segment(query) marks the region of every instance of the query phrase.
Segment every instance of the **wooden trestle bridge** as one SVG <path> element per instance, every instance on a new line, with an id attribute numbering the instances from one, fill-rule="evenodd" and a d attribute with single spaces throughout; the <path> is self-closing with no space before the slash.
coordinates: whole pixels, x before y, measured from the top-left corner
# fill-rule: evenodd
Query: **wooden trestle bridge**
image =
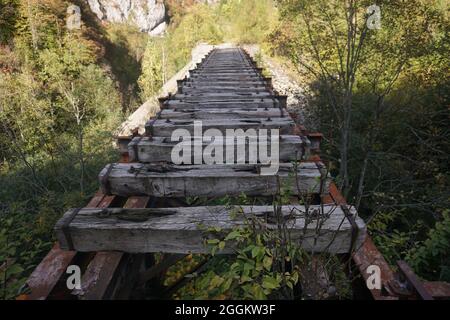
<path id="1" fill-rule="evenodd" d="M 253 59 L 241 48 L 213 49 L 184 80 L 178 81 L 178 93 L 160 99 L 161 112 L 147 123 L 144 135 L 132 137 L 120 163 L 109 164 L 99 173 L 100 190 L 85 207 L 67 211 L 55 227 L 58 242 L 31 275 L 27 283 L 30 291 L 26 299 L 126 299 L 139 297 L 140 288 L 150 281 L 161 276 L 169 267 L 190 253 L 208 253 L 204 243 L 205 234 L 199 230 L 199 224 L 230 229 L 243 222 L 230 215 L 230 206 L 189 206 L 185 199 L 199 197 L 210 199 L 245 194 L 250 197 L 262 199 L 263 205 L 239 206 L 244 215 L 264 216 L 274 212 L 270 201 L 282 185 L 287 186 L 294 200 L 301 194 L 310 194 L 311 204 L 306 208 L 295 201 L 281 208 L 282 214 L 287 216 L 296 212 L 289 222 L 293 239 L 300 239 L 299 244 L 307 250 L 339 254 L 350 259 L 362 283 L 371 275 L 366 272 L 367 267 L 374 264 L 381 268 L 382 289 L 362 290 L 373 299 L 423 298 L 442 297 L 448 288 L 444 283 L 419 282 L 406 264 L 398 264 L 409 287 L 405 289 L 366 233 L 364 222 L 346 202 L 332 181 L 319 155 L 319 135 L 310 133 L 300 124 L 296 123 L 286 109 L 286 97 L 274 91 L 270 78 L 265 78 Z M 247 161 L 236 164 L 207 164 L 191 156 L 192 163 L 173 164 L 171 151 L 178 142 L 170 141 L 174 130 L 183 129 L 192 136 L 192 141 L 198 139 L 194 123 L 201 120 L 203 132 L 210 129 L 223 134 L 232 129 L 279 130 L 279 171 L 274 175 L 261 175 L 262 164 L 259 157 L 254 164 Z M 81 289 L 69 290 L 66 285 L 68 265 L 79 265 L 82 272 Z M 310 224 L 305 226 L 305 217 L 310 211 L 318 215 Z M 154 253 L 163 253 L 158 264 L 152 258 Z M 200 140 L 200 152 L 209 146 Z M 240 142 L 248 149 L 249 139 Z M 226 150 L 230 141 L 224 140 Z M 320 231 L 315 227 L 321 222 Z"/>

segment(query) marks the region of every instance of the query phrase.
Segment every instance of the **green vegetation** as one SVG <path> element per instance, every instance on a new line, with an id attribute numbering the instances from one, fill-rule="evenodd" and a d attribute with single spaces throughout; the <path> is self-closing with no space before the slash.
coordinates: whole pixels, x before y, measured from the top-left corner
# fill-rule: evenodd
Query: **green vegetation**
<path id="1" fill-rule="evenodd" d="M 325 134 L 322 154 L 350 202 L 356 205 L 368 223 L 369 230 L 379 248 L 393 266 L 398 259 L 406 259 L 418 274 L 429 280 L 449 281 L 450 251 L 450 231 L 448 221 L 448 211 L 450 199 L 448 156 L 450 150 L 448 124 L 449 60 L 449 44 L 448 39 L 449 23 L 445 4 L 441 1 L 383 1 L 378 3 L 382 10 L 381 29 L 368 29 L 366 10 L 373 2 L 277 0 L 277 10 L 272 10 L 271 24 L 262 29 L 255 28 L 259 36 L 251 36 L 268 54 L 292 66 L 310 90 L 308 113 L 317 120 L 315 129 Z M 231 269 L 222 267 L 229 262 L 222 261 L 212 265 L 212 271 L 186 288 L 185 297 L 194 297 L 196 292 L 218 291 L 224 283 L 219 280 L 217 288 L 210 287 L 212 279 L 227 278 Z M 227 24 L 216 23 L 228 36 L 234 28 L 251 21 Z M 243 32 L 242 36 L 234 39 L 237 43 L 246 43 L 250 33 Z M 226 16 L 223 4 L 221 16 Z M 232 35 L 221 40 L 233 39 Z"/>
<path id="2" fill-rule="evenodd" d="M 251 42 L 254 36 L 263 37 L 259 30 L 269 31 L 272 1 L 233 1 L 213 7 L 202 4 L 182 6 L 176 1 L 169 1 L 171 24 L 166 37 L 151 39 L 130 26 L 111 24 L 105 27 L 101 26 L 83 1 L 72 1 L 82 8 L 82 29 L 69 31 L 66 27 L 66 11 L 70 2 L 63 0 L 0 0 L 0 7 L 0 195 L 0 295 L 4 298 L 14 298 L 29 274 L 53 244 L 52 227 L 67 207 L 83 206 L 98 188 L 97 175 L 105 163 L 114 161 L 117 155 L 113 147 L 112 133 L 127 113 L 134 110 L 147 98 L 155 93 L 168 78 L 185 65 L 190 58 L 192 48 L 199 42 L 219 43 L 228 40 Z M 242 19 L 243 10 L 255 10 L 260 13 L 251 19 Z"/>
<path id="3" fill-rule="evenodd" d="M 96 176 L 106 161 L 112 161 L 115 157 L 111 133 L 120 123 L 122 116 L 119 95 L 110 76 L 99 66 L 96 51 L 98 45 L 83 35 L 85 29 L 70 31 L 66 30 L 64 16 L 67 3 L 63 1 L 25 1 L 14 4 L 18 7 L 14 28 L 3 41 L 9 45 L 0 47 L 0 160 L 0 295 L 4 298 L 13 298 L 35 266 L 52 246 L 52 227 L 66 207 L 82 206 L 98 187 Z"/>
<path id="4" fill-rule="evenodd" d="M 140 32 L 136 27 L 120 24 L 111 24 L 106 27 L 106 37 L 108 41 L 106 45 L 106 58 L 112 70 L 114 77 L 118 80 L 122 106 L 124 111 L 133 111 L 143 103 L 141 96 L 141 89 L 137 81 L 141 75 L 141 66 L 149 36 Z"/>
<path id="5" fill-rule="evenodd" d="M 143 98 L 147 99 L 157 92 L 165 79 L 167 80 L 190 61 L 192 49 L 199 43 L 218 44 L 228 42 L 239 44 L 261 43 L 275 26 L 277 11 L 272 0 L 254 0 L 248 1 L 231 0 L 221 2 L 215 6 L 211 6 L 201 3 L 186 7 L 179 6 L 177 2 L 169 1 L 169 11 L 171 15 L 171 23 L 165 37 L 150 39 L 145 52 L 142 67 L 142 75 L 139 80 Z"/>
<path id="6" fill-rule="evenodd" d="M 369 229 L 378 247 L 391 263 L 406 257 L 419 274 L 431 280 L 450 280 L 447 269 L 450 264 L 448 213 L 450 198 L 448 156 L 450 150 L 448 122 L 449 63 L 448 18 L 444 1 L 378 1 L 381 11 L 381 29 L 368 29 L 366 9 L 371 5 L 372 1 L 317 1 L 279 0 L 280 24 L 269 38 L 270 53 L 291 61 L 308 83 L 312 93 L 308 110 L 318 122 L 317 129 L 326 135 L 322 157 L 330 162 L 330 166 L 351 203 L 355 203 L 368 222 Z"/>
<path id="7" fill-rule="evenodd" d="M 205 245 L 209 250 L 210 255 L 190 255 L 172 267 L 164 284 L 175 299 L 201 299 L 226 300 L 246 299 L 250 300 L 281 299 L 351 299 L 350 283 L 345 273 L 345 265 L 336 256 L 324 253 L 313 253 L 304 251 L 298 242 L 292 242 L 290 219 L 281 214 L 281 205 L 292 204 L 294 198 L 287 185 L 280 185 L 280 192 L 268 201 L 273 204 L 273 212 L 267 212 L 265 216 L 253 216 L 243 213 L 242 205 L 267 204 L 267 199 L 245 196 L 220 198 L 213 201 L 199 198 L 189 199 L 192 205 L 223 205 L 230 208 L 232 218 L 243 222 L 241 226 L 227 232 L 219 227 L 207 227 L 199 223 L 199 227 L 205 239 Z M 185 274 L 186 284 L 177 290 L 170 289 L 176 279 L 181 279 Z M 298 198 L 298 202 L 308 207 L 312 200 L 307 193 Z M 221 250 L 233 249 L 234 255 L 220 255 Z M 313 211 L 308 211 L 304 216 L 314 215 Z M 321 226 L 317 227 L 316 234 L 320 234 Z M 277 226 L 276 228 L 268 227 L 268 223 Z M 199 265 L 202 272 L 196 272 Z M 314 222 L 306 220 L 306 225 Z"/>

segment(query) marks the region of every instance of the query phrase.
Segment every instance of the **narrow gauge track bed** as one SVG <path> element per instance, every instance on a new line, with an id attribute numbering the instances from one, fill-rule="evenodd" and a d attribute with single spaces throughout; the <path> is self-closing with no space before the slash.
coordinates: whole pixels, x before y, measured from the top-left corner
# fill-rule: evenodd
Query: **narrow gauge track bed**
<path id="1" fill-rule="evenodd" d="M 146 124 L 146 135 L 134 137 L 128 147 L 128 153 L 120 164 L 108 164 L 100 174 L 101 191 L 94 197 L 86 208 L 69 210 L 56 225 L 58 242 L 32 274 L 27 283 L 31 292 L 25 299 L 120 299 L 138 297 L 145 283 L 160 276 L 174 263 L 190 252 L 206 252 L 203 241 L 207 235 L 197 228 L 197 224 L 216 225 L 229 229 L 241 223 L 239 219 L 231 218 L 229 207 L 188 206 L 182 199 L 186 197 L 206 197 L 216 198 L 226 194 L 237 197 L 243 193 L 266 199 L 279 191 L 279 181 L 284 181 L 293 195 L 299 192 L 308 192 L 313 199 L 321 199 L 323 205 L 313 204 L 310 208 L 314 214 L 308 217 L 310 212 L 303 206 L 294 203 L 283 207 L 282 211 L 297 240 L 305 249 L 340 254 L 348 253 L 354 247 L 353 263 L 365 280 L 368 276 L 367 268 L 374 260 L 383 271 L 382 286 L 387 293 L 377 289 L 369 290 L 374 299 L 396 299 L 394 274 L 367 234 L 364 223 L 353 208 L 348 206 L 329 176 L 319 156 L 314 154 L 318 149 L 319 135 L 309 134 L 303 127 L 296 125 L 286 109 L 286 98 L 273 90 L 270 78 L 264 77 L 254 61 L 241 48 L 215 49 L 183 80 L 178 82 L 178 93 L 160 99 L 161 111 Z M 246 162 L 233 165 L 172 163 L 171 151 L 175 143 L 170 138 L 175 129 L 185 129 L 196 140 L 194 124 L 198 120 L 203 122 L 203 130 L 216 129 L 224 134 L 227 129 L 280 129 L 280 147 L 279 172 L 274 177 L 261 175 L 261 165 Z M 82 290 L 68 290 L 65 284 L 67 278 L 66 269 L 71 264 L 80 265 L 82 274 Z M 426 282 L 418 284 L 411 281 L 412 287 L 422 286 L 434 297 L 445 297 L 450 290 L 445 283 Z M 271 206 L 261 205 L 250 206 L 234 205 L 243 215 L 270 216 Z M 321 233 L 311 242 L 311 230 L 320 220 L 324 221 Z M 155 264 L 152 252 L 163 252 L 162 260 Z M 202 141 L 199 148 L 202 152 L 208 146 Z M 244 139 L 240 146 L 248 148 L 248 141 Z M 312 227 L 304 228 L 306 217 Z M 274 223 L 267 220 L 267 227 L 273 227 Z M 405 268 L 400 268 L 406 275 L 411 276 Z M 290 217 L 293 207 L 296 214 Z"/>

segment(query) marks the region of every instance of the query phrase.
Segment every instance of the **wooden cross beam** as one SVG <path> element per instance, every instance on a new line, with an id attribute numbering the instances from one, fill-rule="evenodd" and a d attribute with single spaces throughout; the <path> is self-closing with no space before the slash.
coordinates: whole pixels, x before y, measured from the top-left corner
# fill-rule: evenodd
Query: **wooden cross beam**
<path id="1" fill-rule="evenodd" d="M 212 235 L 204 231 L 209 227 L 219 228 L 226 233 L 238 227 L 245 226 L 249 218 L 257 218 L 265 228 L 276 229 L 278 225 L 273 219 L 274 210 L 272 206 L 237 206 L 233 207 L 217 206 L 208 207 L 159 208 L 141 209 L 82 209 L 73 216 L 75 209 L 69 210 L 56 225 L 56 233 L 62 248 L 70 249 L 71 244 L 76 251 L 118 251 L 136 253 L 160 252 L 184 254 L 193 253 L 207 253 L 211 250 L 205 246 L 205 240 Z M 363 243 L 366 232 L 363 220 L 356 216 L 356 210 L 350 209 L 350 215 L 339 206 L 327 205 L 323 207 L 323 212 L 321 206 L 310 206 L 307 212 L 304 206 L 296 205 L 281 206 L 281 213 L 292 242 L 309 251 L 335 253 L 348 253 L 354 240 L 353 247 L 357 247 Z M 233 247 L 226 247 L 220 254 L 228 254 L 233 253 Z M 352 226 L 350 219 L 355 219 L 356 223 Z"/>

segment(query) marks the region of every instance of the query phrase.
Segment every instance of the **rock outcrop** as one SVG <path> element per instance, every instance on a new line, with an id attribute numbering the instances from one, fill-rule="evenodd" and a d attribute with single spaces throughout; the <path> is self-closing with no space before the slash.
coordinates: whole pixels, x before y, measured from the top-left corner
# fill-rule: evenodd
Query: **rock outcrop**
<path id="1" fill-rule="evenodd" d="M 129 23 L 138 27 L 142 32 L 146 32 L 154 36 L 162 34 L 166 27 L 166 9 L 163 0 L 88 0 L 88 3 L 91 9 L 97 16 L 100 20 L 109 22 L 120 23 Z"/>

